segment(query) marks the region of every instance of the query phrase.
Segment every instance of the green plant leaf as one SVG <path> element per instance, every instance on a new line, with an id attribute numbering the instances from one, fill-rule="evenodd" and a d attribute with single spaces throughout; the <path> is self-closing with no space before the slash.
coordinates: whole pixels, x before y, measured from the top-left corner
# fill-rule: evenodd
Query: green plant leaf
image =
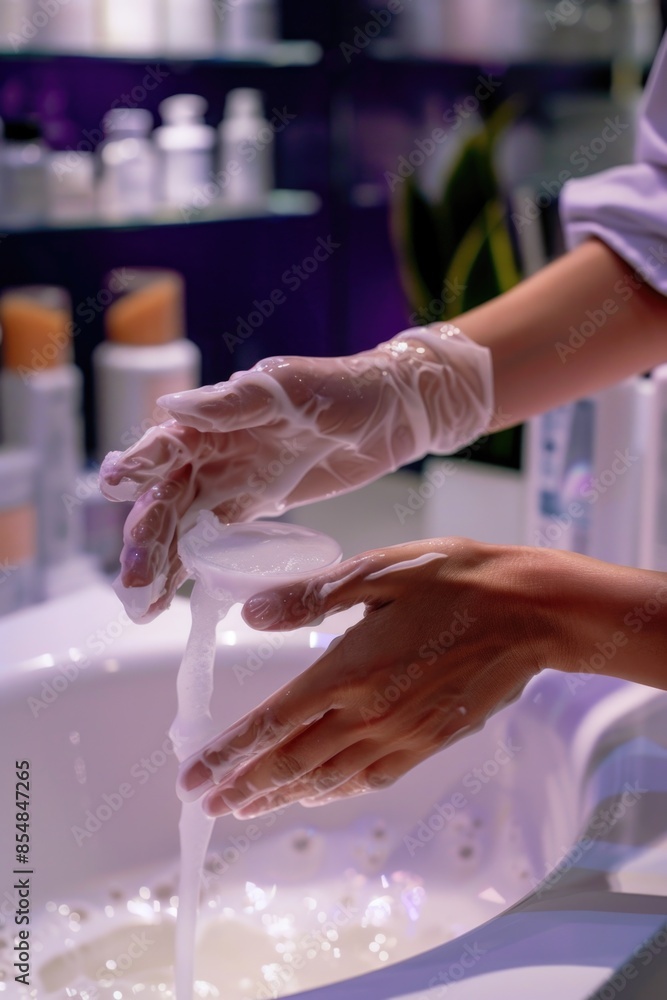
<path id="1" fill-rule="evenodd" d="M 446 318 L 451 319 L 487 301 L 514 286 L 520 279 L 514 256 L 514 251 L 507 227 L 503 205 L 497 198 L 484 207 L 460 243 L 445 279 L 445 288 L 457 287 L 462 288 L 457 298 L 448 305 Z"/>
<path id="2" fill-rule="evenodd" d="M 440 251 L 436 220 L 433 208 L 411 177 L 403 185 L 393 201 L 390 216 L 390 225 L 397 256 L 402 283 L 413 311 L 426 313 L 432 300 L 439 298 L 442 286 L 442 277 L 446 264 Z"/>

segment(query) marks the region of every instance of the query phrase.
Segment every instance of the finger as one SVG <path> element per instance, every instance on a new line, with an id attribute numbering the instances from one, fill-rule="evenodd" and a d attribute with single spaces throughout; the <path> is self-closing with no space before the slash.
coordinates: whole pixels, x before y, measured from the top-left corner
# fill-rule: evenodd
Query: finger
<path id="1" fill-rule="evenodd" d="M 374 751 L 368 754 L 364 765 L 362 754 L 357 754 L 357 747 L 350 748 L 351 753 L 346 761 L 341 754 L 321 769 L 325 776 L 310 775 L 293 786 L 256 799 L 243 808 L 234 810 L 235 817 L 241 820 L 252 819 L 297 802 L 306 807 L 317 807 L 347 798 L 382 790 L 389 787 L 422 759 L 413 753 L 399 752 L 388 755 L 376 745 Z M 204 801 L 204 809 L 211 817 L 223 814 L 213 811 L 216 805 L 214 792 Z M 342 777 L 348 771 L 347 777 Z"/>
<path id="2" fill-rule="evenodd" d="M 124 452 L 110 452 L 103 461 L 100 472 L 100 489 L 107 498 L 120 501 L 135 500 L 149 489 L 172 477 L 175 473 L 194 460 L 198 444 L 195 433 L 191 429 L 178 427 L 174 422 L 170 422 L 149 429 L 137 443 Z"/>
<path id="3" fill-rule="evenodd" d="M 241 373 L 233 381 L 190 391 L 166 395 L 158 399 L 158 404 L 180 423 L 201 431 L 230 431 L 253 428 L 276 421 L 292 410 L 290 401 L 276 380 L 266 372 Z"/>
<path id="4" fill-rule="evenodd" d="M 181 765 L 177 785 L 178 793 L 183 801 L 194 801 L 214 786 L 230 781 L 260 754 L 271 752 L 296 732 L 311 725 L 323 717 L 327 710 L 326 706 L 314 717 L 310 711 L 309 716 L 300 721 L 280 721 L 272 705 L 268 701 L 252 714 L 224 733 L 200 752 Z"/>
<path id="5" fill-rule="evenodd" d="M 353 696 L 351 692 L 345 695 L 335 686 L 343 665 L 338 643 L 334 643 L 313 665 L 200 751 L 181 765 L 177 786 L 179 795 L 185 802 L 198 798 L 215 785 L 228 783 L 259 755 L 270 754 L 288 740 L 321 721 L 329 713 L 344 708 Z"/>
<path id="6" fill-rule="evenodd" d="M 376 791 L 386 790 L 410 770 L 426 758 L 411 751 L 398 751 L 383 756 L 355 775 L 347 782 L 342 783 L 333 790 L 312 796 L 306 796 L 300 800 L 302 805 L 310 808 L 322 806 L 341 799 Z"/>
<path id="7" fill-rule="evenodd" d="M 192 502 L 193 486 L 189 469 L 183 469 L 169 482 L 159 484 L 140 497 L 129 514 L 124 529 L 124 543 L 121 555 L 121 575 L 113 586 L 133 621 L 147 623 L 168 607 L 177 589 L 187 576 L 179 558 L 177 542 L 179 528 Z"/>
<path id="8" fill-rule="evenodd" d="M 312 623 L 326 615 L 349 608 L 362 602 L 374 608 L 396 596 L 397 574 L 431 561 L 436 562 L 446 558 L 446 553 L 437 550 L 439 541 L 433 540 L 433 551 L 414 558 L 414 546 L 409 544 L 367 552 L 344 562 L 322 574 L 311 576 L 308 580 L 262 592 L 250 598 L 245 604 L 242 611 L 243 618 L 253 629 L 293 629 Z"/>
<path id="9" fill-rule="evenodd" d="M 332 713 L 299 737 L 290 741 L 275 752 L 265 756 L 245 771 L 235 776 L 233 781 L 211 791 L 204 800 L 204 809 L 210 815 L 219 815 L 253 808 L 256 799 L 281 796 L 285 804 L 300 799 L 303 795 L 323 793 L 342 784 L 355 774 L 380 758 L 386 752 L 375 739 L 356 742 L 355 730 L 338 713 Z M 337 748 L 342 745 L 344 749 L 336 753 Z M 351 741 L 355 741 L 352 746 L 344 746 Z"/>

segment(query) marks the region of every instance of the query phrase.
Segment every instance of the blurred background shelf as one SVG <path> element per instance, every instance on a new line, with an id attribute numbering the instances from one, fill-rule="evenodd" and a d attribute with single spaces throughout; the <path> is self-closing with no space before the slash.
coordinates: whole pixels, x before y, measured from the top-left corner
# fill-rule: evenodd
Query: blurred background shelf
<path id="1" fill-rule="evenodd" d="M 322 59 L 323 49 L 317 42 L 308 40 L 286 40 L 227 52 L 198 53 L 193 51 L 161 50 L 140 52 L 132 51 L 125 52 L 117 51 L 84 52 L 21 48 L 17 50 L 0 49 L 0 59 L 10 59 L 14 61 L 72 60 L 89 61 L 94 64 L 104 62 L 143 63 L 147 61 L 199 65 L 269 68 L 300 67 L 316 66 Z"/>
<path id="2" fill-rule="evenodd" d="M 220 203 L 212 204 L 205 207 L 185 207 L 181 210 L 164 210 L 149 217 L 117 218 L 105 218 L 98 215 L 85 218 L 54 220 L 31 223 L 22 226 L 0 221 L 0 230 L 6 235 L 69 231 L 140 230 L 162 227 L 187 226 L 214 223 L 311 216 L 318 213 L 322 205 L 321 197 L 311 191 L 275 190 L 271 192 L 265 204 L 249 205 L 227 205 Z"/>

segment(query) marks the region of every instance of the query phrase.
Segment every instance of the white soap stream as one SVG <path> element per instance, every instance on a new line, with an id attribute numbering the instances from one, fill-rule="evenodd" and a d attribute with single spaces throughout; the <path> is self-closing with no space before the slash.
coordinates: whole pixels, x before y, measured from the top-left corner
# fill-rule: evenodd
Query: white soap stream
<path id="1" fill-rule="evenodd" d="M 182 547 L 184 562 L 197 578 L 191 598 L 192 626 L 177 680 L 178 710 L 170 731 L 178 761 L 182 763 L 209 743 L 221 728 L 212 721 L 210 708 L 214 685 L 214 667 L 216 648 L 216 627 L 235 603 L 242 602 L 265 586 L 293 581 L 337 561 L 341 553 L 335 543 L 324 536 L 282 524 L 240 525 L 225 529 L 210 515 L 205 514 Z M 204 814 L 200 801 L 182 803 L 179 828 L 181 852 L 176 948 L 175 980 L 177 1000 L 193 1000 L 197 921 L 202 874 L 215 821 Z"/>
<path id="2" fill-rule="evenodd" d="M 232 607 L 234 600 L 218 601 L 208 595 L 201 584 L 196 582 L 191 598 L 192 626 L 177 680 L 178 712 L 169 732 L 179 764 L 204 747 L 218 730 L 209 711 L 213 690 L 213 674 L 216 646 L 216 625 Z M 175 954 L 176 1000 L 191 1000 L 195 973 L 196 927 L 202 873 L 215 821 L 204 814 L 199 801 L 182 803 L 179 827 L 181 854 L 178 897 L 179 902 Z"/>

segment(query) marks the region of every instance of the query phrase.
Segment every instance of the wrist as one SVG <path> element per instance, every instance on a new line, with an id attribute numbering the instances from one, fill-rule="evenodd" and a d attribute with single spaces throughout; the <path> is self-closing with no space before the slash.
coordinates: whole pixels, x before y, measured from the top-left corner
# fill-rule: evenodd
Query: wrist
<path id="1" fill-rule="evenodd" d="M 548 656 L 550 666 L 573 674 L 600 673 L 665 688 L 664 650 L 667 637 L 667 577 L 663 574 L 609 564 L 575 553 L 544 549 L 530 549 L 534 587 L 551 622 Z"/>
<path id="2" fill-rule="evenodd" d="M 454 324 L 442 323 L 434 327 L 423 327 L 406 330 L 377 348 L 385 357 L 389 356 L 414 418 L 428 424 L 428 441 L 423 453 L 451 454 L 488 431 L 493 415 L 493 375 L 490 351 L 471 340 Z"/>

